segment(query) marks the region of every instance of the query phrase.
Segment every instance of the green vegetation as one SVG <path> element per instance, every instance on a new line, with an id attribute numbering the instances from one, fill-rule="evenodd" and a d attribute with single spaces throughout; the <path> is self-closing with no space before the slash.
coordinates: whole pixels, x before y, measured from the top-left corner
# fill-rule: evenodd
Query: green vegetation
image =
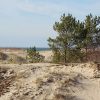
<path id="1" fill-rule="evenodd" d="M 38 51 L 37 53 L 36 47 L 32 47 L 31 49 L 31 47 L 27 49 L 27 57 L 26 57 L 29 63 L 30 61 L 30 63 L 43 62 L 44 60 L 44 56 L 40 55 Z"/>
<path id="2" fill-rule="evenodd" d="M 70 14 L 67 15 L 67 17 L 64 13 L 61 17 L 59 22 L 55 22 L 55 23 L 53 27 L 53 28 L 57 33 L 58 34 L 55 39 L 50 38 L 48 39 L 49 45 L 52 50 L 54 55 L 53 57 L 53 61 L 56 62 L 81 62 L 85 59 L 83 58 L 87 59 L 87 50 L 88 46 L 94 46 L 95 49 L 99 44 L 100 46 L 100 17 L 98 16 L 92 16 L 92 14 L 87 15 L 84 21 L 77 20 L 77 19 Z M 84 51 L 85 49 L 85 53 Z"/>
<path id="3" fill-rule="evenodd" d="M 0 60 L 6 60 L 8 57 L 8 55 L 2 52 L 0 52 Z"/>

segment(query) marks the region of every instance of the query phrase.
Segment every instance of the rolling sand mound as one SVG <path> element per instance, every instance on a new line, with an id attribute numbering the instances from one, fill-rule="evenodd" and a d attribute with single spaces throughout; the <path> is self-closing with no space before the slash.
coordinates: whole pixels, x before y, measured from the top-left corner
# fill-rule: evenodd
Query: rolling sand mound
<path id="1" fill-rule="evenodd" d="M 99 87 L 100 89 L 100 83 L 99 79 L 94 78 L 95 73 L 97 72 L 96 65 L 92 63 L 78 64 L 69 64 L 68 66 L 56 64 L 44 63 L 38 63 L 36 64 L 24 64 L 20 65 L 16 64 L 5 64 L 7 65 L 2 64 L 0 68 L 0 97 L 1 95 L 0 100 L 99 100 L 100 98 L 100 92 Z M 4 81 L 3 83 L 1 82 Z"/>

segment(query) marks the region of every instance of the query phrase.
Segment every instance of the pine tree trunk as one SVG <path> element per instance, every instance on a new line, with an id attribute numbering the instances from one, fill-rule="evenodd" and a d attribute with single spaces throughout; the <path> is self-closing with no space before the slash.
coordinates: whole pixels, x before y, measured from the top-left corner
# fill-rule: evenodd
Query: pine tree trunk
<path id="1" fill-rule="evenodd" d="M 67 53 L 65 48 L 64 55 L 64 60 L 65 64 L 67 61 L 66 57 Z"/>
<path id="2" fill-rule="evenodd" d="M 87 43 L 86 46 L 86 62 L 88 60 L 87 53 L 88 49 L 87 48 Z"/>

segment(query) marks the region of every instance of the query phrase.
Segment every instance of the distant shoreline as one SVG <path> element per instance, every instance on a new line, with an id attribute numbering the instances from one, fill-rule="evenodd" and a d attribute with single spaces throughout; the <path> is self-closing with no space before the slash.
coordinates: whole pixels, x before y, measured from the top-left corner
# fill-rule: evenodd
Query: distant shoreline
<path id="1" fill-rule="evenodd" d="M 0 50 L 25 50 L 30 47 L 0 47 Z M 37 51 L 49 51 L 50 49 L 51 48 L 47 48 L 43 47 L 45 48 L 41 47 L 37 47 L 37 49 L 36 47 Z"/>

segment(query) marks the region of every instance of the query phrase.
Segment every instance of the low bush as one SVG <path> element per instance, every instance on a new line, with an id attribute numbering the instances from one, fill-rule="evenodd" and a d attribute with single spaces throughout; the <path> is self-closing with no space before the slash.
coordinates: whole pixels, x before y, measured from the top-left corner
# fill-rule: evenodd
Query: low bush
<path id="1" fill-rule="evenodd" d="M 0 52 L 0 60 L 6 60 L 8 57 L 8 55 L 2 52 Z"/>
<path id="2" fill-rule="evenodd" d="M 39 52 L 37 52 L 36 47 L 32 47 L 34 48 L 28 48 L 27 50 L 27 54 L 26 58 L 28 62 L 33 63 L 39 62 L 43 62 L 45 57 L 39 54 Z"/>

